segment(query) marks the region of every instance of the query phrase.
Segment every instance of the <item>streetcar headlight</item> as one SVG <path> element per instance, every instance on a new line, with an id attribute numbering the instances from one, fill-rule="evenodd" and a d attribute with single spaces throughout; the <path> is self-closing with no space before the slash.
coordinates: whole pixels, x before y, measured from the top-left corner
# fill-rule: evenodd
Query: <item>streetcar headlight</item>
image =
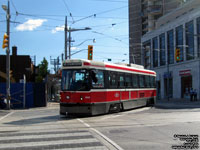
<path id="1" fill-rule="evenodd" d="M 80 98 L 81 102 L 83 99 L 82 95 Z"/>
<path id="2" fill-rule="evenodd" d="M 70 98 L 70 96 L 66 96 L 66 99 L 69 100 Z"/>

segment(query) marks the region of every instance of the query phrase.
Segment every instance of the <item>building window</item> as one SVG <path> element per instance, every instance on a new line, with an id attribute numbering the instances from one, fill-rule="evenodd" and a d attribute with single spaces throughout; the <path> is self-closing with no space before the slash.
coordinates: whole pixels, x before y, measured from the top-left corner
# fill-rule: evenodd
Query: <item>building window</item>
<path id="1" fill-rule="evenodd" d="M 194 30 L 193 21 L 189 21 L 191 22 L 186 23 L 185 27 L 186 29 L 186 43 L 187 47 L 186 48 L 186 60 L 189 60 L 194 59 Z"/>
<path id="2" fill-rule="evenodd" d="M 200 35 L 200 17 L 198 18 L 197 19 L 197 35 Z M 197 40 L 198 47 L 197 54 L 198 52 L 198 57 L 200 57 L 200 36 L 198 36 L 197 38 L 198 42 Z"/>
<path id="3" fill-rule="evenodd" d="M 143 43 L 144 57 L 144 67 L 149 69 L 150 67 L 150 53 L 151 45 L 151 41 L 150 40 L 148 41 Z"/>
<path id="4" fill-rule="evenodd" d="M 168 62 L 169 64 L 173 64 L 174 62 L 174 37 L 173 30 L 171 30 L 167 32 L 167 41 L 168 55 Z"/>
<path id="5" fill-rule="evenodd" d="M 159 38 L 160 40 L 160 66 L 166 65 L 165 64 L 165 34 L 163 34 L 165 33 L 161 34 Z"/>
<path id="6" fill-rule="evenodd" d="M 180 49 L 180 61 L 183 61 L 184 54 L 183 47 L 186 45 L 183 45 L 183 26 L 182 25 L 176 28 L 176 48 Z"/>
<path id="7" fill-rule="evenodd" d="M 158 67 L 158 41 L 157 37 L 155 38 L 153 38 L 153 67 Z"/>

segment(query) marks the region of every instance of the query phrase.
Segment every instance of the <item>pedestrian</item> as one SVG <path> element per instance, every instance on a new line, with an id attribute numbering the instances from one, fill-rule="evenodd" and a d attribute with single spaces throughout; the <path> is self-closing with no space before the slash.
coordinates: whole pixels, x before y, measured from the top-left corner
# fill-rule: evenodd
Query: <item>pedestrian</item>
<path id="1" fill-rule="evenodd" d="M 190 101 L 193 101 L 194 93 L 192 86 L 190 89 Z"/>
<path id="2" fill-rule="evenodd" d="M 195 88 L 193 92 L 194 96 L 194 101 L 197 101 L 197 92 Z"/>

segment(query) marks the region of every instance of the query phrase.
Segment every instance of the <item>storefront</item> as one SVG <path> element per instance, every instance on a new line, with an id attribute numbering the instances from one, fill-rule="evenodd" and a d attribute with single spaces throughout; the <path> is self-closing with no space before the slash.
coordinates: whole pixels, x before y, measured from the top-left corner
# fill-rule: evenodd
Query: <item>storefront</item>
<path id="1" fill-rule="evenodd" d="M 179 70 L 179 75 L 181 79 L 181 98 L 188 98 L 190 97 L 189 92 L 192 87 L 193 87 L 192 84 L 192 79 L 191 70 L 181 70 L 180 72 Z"/>

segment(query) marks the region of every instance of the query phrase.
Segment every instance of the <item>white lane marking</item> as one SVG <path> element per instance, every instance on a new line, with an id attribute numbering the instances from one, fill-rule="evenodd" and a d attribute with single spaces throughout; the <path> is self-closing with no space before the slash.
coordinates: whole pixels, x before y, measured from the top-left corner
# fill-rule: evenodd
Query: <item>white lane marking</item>
<path id="1" fill-rule="evenodd" d="M 6 115 L 0 118 L 0 121 L 13 114 L 15 112 L 11 112 Z"/>
<path id="2" fill-rule="evenodd" d="M 92 130 L 96 133 L 103 138 L 117 149 L 119 150 L 123 150 L 120 146 L 106 136 L 94 128 L 92 128 L 89 124 L 85 123 L 82 119 L 77 119 L 78 121 L 82 123 L 87 127 Z"/>
<path id="3" fill-rule="evenodd" d="M 147 110 L 151 109 L 149 108 L 151 107 L 144 107 L 146 108 L 141 108 L 133 110 L 129 110 L 125 112 L 120 112 L 120 113 L 116 115 L 114 114 L 115 115 L 111 114 L 100 119 L 98 120 L 100 121 L 107 120 L 108 119 L 120 117 L 125 115 L 128 114 L 140 112 Z"/>

